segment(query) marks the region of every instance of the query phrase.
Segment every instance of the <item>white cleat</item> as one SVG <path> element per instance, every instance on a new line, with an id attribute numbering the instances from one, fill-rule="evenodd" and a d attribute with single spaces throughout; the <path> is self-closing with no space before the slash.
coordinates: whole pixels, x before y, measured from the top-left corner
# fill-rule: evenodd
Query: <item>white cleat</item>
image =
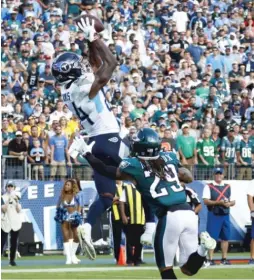
<path id="1" fill-rule="evenodd" d="M 140 242 L 142 243 L 140 244 L 151 246 L 153 245 L 153 234 L 151 233 L 144 233 L 141 237 Z"/>
<path id="2" fill-rule="evenodd" d="M 215 249 L 216 245 L 216 240 L 212 238 L 211 237 L 208 232 L 205 231 L 200 234 L 200 240 L 202 245 L 204 245 L 204 246 L 207 250 L 211 250 Z"/>
<path id="3" fill-rule="evenodd" d="M 82 260 L 78 259 L 74 254 L 71 258 L 73 264 L 79 264 L 81 261 Z"/>
<path id="4" fill-rule="evenodd" d="M 145 231 L 141 236 L 140 240 L 141 244 L 146 245 L 153 246 L 154 235 L 155 231 L 156 225 L 155 223 L 149 223 L 151 222 L 147 223 L 146 222 Z"/>
<path id="5" fill-rule="evenodd" d="M 92 241 L 91 236 L 85 232 L 84 225 L 81 226 L 79 226 L 77 230 L 80 243 L 81 247 L 81 248 L 83 252 L 89 259 L 94 260 L 96 259 L 96 254 Z"/>

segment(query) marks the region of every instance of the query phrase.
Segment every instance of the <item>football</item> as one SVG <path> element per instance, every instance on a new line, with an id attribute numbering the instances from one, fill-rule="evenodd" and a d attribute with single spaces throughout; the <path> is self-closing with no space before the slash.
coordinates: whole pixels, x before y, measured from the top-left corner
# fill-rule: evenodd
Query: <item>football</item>
<path id="1" fill-rule="evenodd" d="M 99 33 L 103 31 L 104 29 L 104 27 L 101 21 L 96 17 L 90 14 L 81 14 L 81 15 L 75 18 L 74 17 L 74 21 L 76 24 L 83 18 L 85 21 L 88 17 L 90 21 L 89 22 L 91 23 L 93 19 L 95 21 L 94 26 L 97 33 Z"/>
<path id="2" fill-rule="evenodd" d="M 193 177 L 191 171 L 184 167 L 182 167 L 178 169 L 178 175 L 180 182 L 187 183 L 185 184 L 190 183 L 193 181 Z"/>

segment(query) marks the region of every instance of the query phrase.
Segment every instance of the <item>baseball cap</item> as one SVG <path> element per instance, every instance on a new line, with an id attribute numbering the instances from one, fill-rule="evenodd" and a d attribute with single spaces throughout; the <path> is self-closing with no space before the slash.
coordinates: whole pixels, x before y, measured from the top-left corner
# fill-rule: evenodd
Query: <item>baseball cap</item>
<path id="1" fill-rule="evenodd" d="M 31 94 L 29 99 L 35 99 L 36 97 L 36 95 L 35 94 Z"/>
<path id="2" fill-rule="evenodd" d="M 141 99 L 137 99 L 136 103 L 140 103 L 143 104 L 143 100 Z"/>
<path id="3" fill-rule="evenodd" d="M 158 92 L 153 96 L 158 98 L 161 99 L 163 98 L 163 94 L 161 92 Z"/>
<path id="4" fill-rule="evenodd" d="M 230 132 L 234 132 L 234 128 L 232 127 L 231 127 L 227 130 Z"/>
<path id="5" fill-rule="evenodd" d="M 39 82 L 44 82 L 45 80 L 45 79 L 41 77 L 40 79 L 39 77 Z"/>
<path id="6" fill-rule="evenodd" d="M 186 123 L 182 125 L 182 129 L 187 128 L 189 128 L 189 125 Z"/>
<path id="7" fill-rule="evenodd" d="M 223 168 L 218 167 L 214 169 L 213 173 L 216 174 L 223 174 Z"/>
<path id="8" fill-rule="evenodd" d="M 18 131 L 14 134 L 17 136 L 22 136 L 22 132 L 20 131 Z"/>
<path id="9" fill-rule="evenodd" d="M 161 127 L 162 126 L 166 126 L 166 123 L 165 122 L 161 122 L 159 126 Z"/>
<path id="10" fill-rule="evenodd" d="M 7 180 L 6 187 L 11 186 L 16 187 L 15 183 L 13 182 L 15 181 L 9 180 L 8 182 Z"/>

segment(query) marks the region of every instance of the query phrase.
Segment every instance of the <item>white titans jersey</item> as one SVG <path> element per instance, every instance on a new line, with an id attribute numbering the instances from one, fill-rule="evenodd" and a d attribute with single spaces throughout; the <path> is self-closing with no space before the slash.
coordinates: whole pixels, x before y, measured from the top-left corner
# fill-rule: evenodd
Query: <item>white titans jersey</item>
<path id="1" fill-rule="evenodd" d="M 77 115 L 80 120 L 83 127 L 86 131 L 90 137 L 104 134 L 113 133 L 118 133 L 120 129 L 116 119 L 111 110 L 110 105 L 107 101 L 102 91 L 99 91 L 93 99 L 89 99 L 88 93 L 89 93 L 91 87 L 91 83 L 85 85 L 83 79 L 83 83 L 75 84 L 74 82 L 71 87 L 67 89 L 63 86 L 61 88 L 62 99 L 74 115 Z"/>

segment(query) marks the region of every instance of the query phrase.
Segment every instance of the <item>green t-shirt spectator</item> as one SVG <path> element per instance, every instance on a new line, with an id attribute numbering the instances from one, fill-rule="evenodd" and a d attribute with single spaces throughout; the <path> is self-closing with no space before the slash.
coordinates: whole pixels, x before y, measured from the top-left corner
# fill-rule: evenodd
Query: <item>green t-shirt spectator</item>
<path id="1" fill-rule="evenodd" d="M 206 98 L 210 95 L 209 94 L 210 89 L 205 87 L 199 87 L 201 88 L 197 88 L 196 93 L 196 95 L 203 99 L 203 100 L 208 99 Z"/>
<path id="2" fill-rule="evenodd" d="M 142 118 L 143 114 L 146 112 L 145 109 L 141 108 L 135 108 L 135 109 L 131 111 L 130 116 L 132 120 L 135 120 L 137 118 Z"/>
<path id="3" fill-rule="evenodd" d="M 197 151 L 198 155 L 201 155 L 208 164 L 208 166 L 214 166 L 215 160 L 215 156 L 217 152 L 217 148 L 216 144 L 213 140 L 209 139 L 200 139 L 197 143 Z M 204 164 L 200 158 L 199 156 L 198 158 L 198 162 L 200 165 L 204 165 Z"/>
<path id="4" fill-rule="evenodd" d="M 181 135 L 177 137 L 177 145 L 179 150 L 180 148 L 183 154 L 186 159 L 192 158 L 194 156 L 194 152 L 196 147 L 196 142 L 194 137 L 187 135 L 188 136 L 182 135 Z"/>

